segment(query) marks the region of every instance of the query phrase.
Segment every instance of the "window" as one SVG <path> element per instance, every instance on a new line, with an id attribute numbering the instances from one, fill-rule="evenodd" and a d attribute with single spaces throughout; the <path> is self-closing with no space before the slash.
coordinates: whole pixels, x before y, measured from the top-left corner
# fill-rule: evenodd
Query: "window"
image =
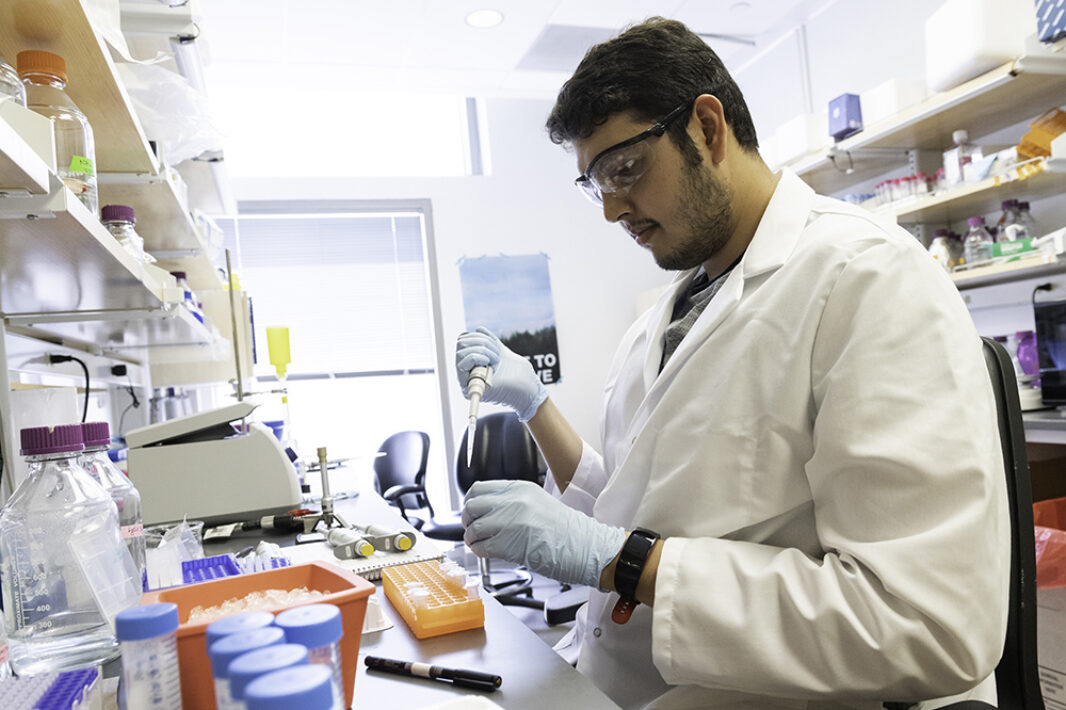
<path id="1" fill-rule="evenodd" d="M 369 476 L 377 447 L 391 434 L 408 428 L 428 432 L 431 442 L 427 482 L 433 502 L 448 507 L 451 447 L 445 445 L 441 381 L 438 375 L 438 345 L 428 203 L 377 209 L 359 209 L 357 205 L 312 205 L 242 202 L 239 218 L 221 221 L 231 249 L 236 252 L 234 267 L 252 300 L 256 363 L 253 369 L 263 391 L 276 387 L 277 377 L 268 355 L 266 326 L 288 326 L 292 361 L 287 367 L 288 413 L 296 449 L 303 460 L 314 461 L 317 447 L 327 446 L 329 458 L 351 458 L 348 465 Z M 264 420 L 285 418 L 280 394 L 255 399 L 262 403 L 256 418 Z"/>

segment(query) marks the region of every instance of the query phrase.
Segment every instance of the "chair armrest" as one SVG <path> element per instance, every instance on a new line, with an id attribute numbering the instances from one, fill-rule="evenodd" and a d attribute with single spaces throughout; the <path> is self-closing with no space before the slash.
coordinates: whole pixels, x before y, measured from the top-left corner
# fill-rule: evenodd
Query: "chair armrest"
<path id="1" fill-rule="evenodd" d="M 579 608 L 589 600 L 589 587 L 579 586 L 547 597 L 544 602 L 544 618 L 549 627 L 573 621 Z"/>
<path id="2" fill-rule="evenodd" d="M 403 495 L 410 494 L 419 494 L 424 492 L 424 490 L 421 486 L 413 485 L 397 485 L 390 488 L 381 495 L 386 501 L 392 501 Z"/>

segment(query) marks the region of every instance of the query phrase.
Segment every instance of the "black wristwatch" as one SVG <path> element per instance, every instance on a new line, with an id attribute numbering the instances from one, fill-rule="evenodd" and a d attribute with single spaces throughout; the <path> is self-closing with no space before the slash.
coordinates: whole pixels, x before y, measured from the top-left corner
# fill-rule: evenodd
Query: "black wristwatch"
<path id="1" fill-rule="evenodd" d="M 636 592 L 639 580 L 649 556 L 656 542 L 661 536 L 657 533 L 646 529 L 638 528 L 632 531 L 623 546 L 616 565 L 614 577 L 614 586 L 621 599 L 630 602 L 634 607 L 636 603 Z"/>

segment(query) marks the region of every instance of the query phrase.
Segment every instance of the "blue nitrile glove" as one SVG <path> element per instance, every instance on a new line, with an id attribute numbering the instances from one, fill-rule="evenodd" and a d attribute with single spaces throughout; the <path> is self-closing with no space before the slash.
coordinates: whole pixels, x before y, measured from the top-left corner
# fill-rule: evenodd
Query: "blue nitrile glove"
<path id="1" fill-rule="evenodd" d="M 456 370 L 459 384 L 464 396 L 468 396 L 467 387 L 470 372 L 474 367 L 487 366 L 493 370 L 491 382 L 482 397 L 483 401 L 511 407 L 518 415 L 521 422 L 528 422 L 549 394 L 528 360 L 510 350 L 488 329 L 481 327 L 474 332 L 464 332 L 458 337 L 456 347 Z"/>
<path id="2" fill-rule="evenodd" d="M 537 573 L 562 582 L 582 584 L 598 588 L 602 571 L 620 551 L 626 539 L 624 528 L 605 524 L 566 505 L 530 481 L 494 480 L 473 483 L 467 493 L 462 514 L 462 523 L 466 529 L 463 541 L 480 557 L 503 559 L 524 565 Z"/>

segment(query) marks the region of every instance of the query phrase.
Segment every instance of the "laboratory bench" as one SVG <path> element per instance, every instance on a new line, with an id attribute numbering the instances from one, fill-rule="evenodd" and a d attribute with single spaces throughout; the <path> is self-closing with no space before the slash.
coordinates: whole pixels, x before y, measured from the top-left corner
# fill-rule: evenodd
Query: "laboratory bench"
<path id="1" fill-rule="evenodd" d="M 380 582 L 376 582 L 375 596 L 379 598 L 384 616 L 393 624 L 391 628 L 361 635 L 353 708 L 357 710 L 391 707 L 416 709 L 436 705 L 465 695 L 482 694 L 475 690 L 453 687 L 446 682 L 367 671 L 362 658 L 368 655 L 495 673 L 504 679 L 499 690 L 482 695 L 507 710 L 542 710 L 546 707 L 578 707 L 591 710 L 619 707 L 564 660 L 530 629 L 492 597 L 482 594 L 485 610 L 485 628 L 456 632 L 423 640 L 417 639 L 383 593 Z M 335 501 L 334 508 L 349 524 L 374 524 L 401 530 L 413 530 L 394 509 L 366 485 L 356 495 Z M 207 556 L 238 551 L 263 539 L 284 546 L 294 543 L 294 536 L 260 531 L 244 531 L 226 540 L 205 542 L 204 549 Z M 420 536 L 419 545 L 428 542 Z"/>
<path id="2" fill-rule="evenodd" d="M 1028 443 L 1057 444 L 1066 444 L 1066 409 L 1056 408 L 1023 411 L 1023 423 L 1025 431 L 1025 438 Z"/>

